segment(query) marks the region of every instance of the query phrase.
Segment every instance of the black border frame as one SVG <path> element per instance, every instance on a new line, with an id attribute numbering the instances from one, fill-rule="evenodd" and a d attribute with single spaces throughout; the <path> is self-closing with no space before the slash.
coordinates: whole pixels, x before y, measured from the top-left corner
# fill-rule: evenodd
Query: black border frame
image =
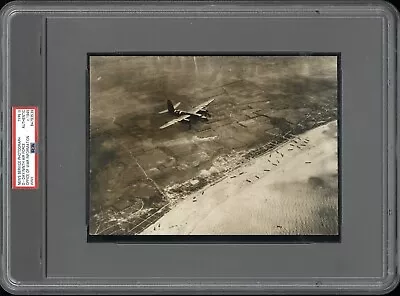
<path id="1" fill-rule="evenodd" d="M 185 244 L 190 243 L 199 244 L 213 244 L 224 243 L 233 244 L 238 243 L 243 244 L 252 244 L 279 243 L 289 244 L 330 243 L 341 243 L 342 235 L 342 172 L 341 168 L 342 158 L 342 72 L 341 52 L 273 52 L 267 53 L 259 52 L 215 52 L 211 53 L 205 52 L 150 52 L 144 53 L 118 52 L 106 52 L 88 52 L 86 58 L 86 152 L 86 231 L 87 243 L 106 243 L 129 244 L 152 243 Z M 338 235 L 93 235 L 89 234 L 90 213 L 90 124 L 90 57 L 94 56 L 294 56 L 337 56 L 337 127 L 338 131 L 337 136 L 338 166 Z"/>

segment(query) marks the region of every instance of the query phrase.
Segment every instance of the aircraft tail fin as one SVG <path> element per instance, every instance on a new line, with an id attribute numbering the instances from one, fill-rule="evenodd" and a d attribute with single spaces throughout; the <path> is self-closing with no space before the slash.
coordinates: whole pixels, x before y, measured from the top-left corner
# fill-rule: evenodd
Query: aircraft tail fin
<path id="1" fill-rule="evenodd" d="M 175 109 L 174 106 L 170 100 L 167 100 L 167 104 L 168 112 L 170 113 L 174 113 Z"/>

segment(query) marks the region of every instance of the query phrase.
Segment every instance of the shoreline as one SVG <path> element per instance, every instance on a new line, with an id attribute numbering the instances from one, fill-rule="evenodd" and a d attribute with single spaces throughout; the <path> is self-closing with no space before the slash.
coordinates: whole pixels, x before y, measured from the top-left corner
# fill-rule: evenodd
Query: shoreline
<path id="1" fill-rule="evenodd" d="M 140 235 L 215 235 L 261 235 L 333 235 L 338 233 L 337 138 L 337 124 L 336 120 L 317 128 L 307 131 L 268 153 L 254 159 L 249 163 L 231 172 L 219 182 L 211 186 L 189 195 L 157 221 L 145 229 Z"/>

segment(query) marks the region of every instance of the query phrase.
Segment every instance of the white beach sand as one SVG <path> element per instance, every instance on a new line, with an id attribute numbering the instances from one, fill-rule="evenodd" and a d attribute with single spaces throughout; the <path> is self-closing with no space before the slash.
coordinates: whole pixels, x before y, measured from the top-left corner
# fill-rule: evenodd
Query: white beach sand
<path id="1" fill-rule="evenodd" d="M 338 230 L 337 122 L 333 121 L 327 124 L 306 132 L 293 141 L 288 142 L 271 153 L 258 157 L 245 166 L 237 169 L 220 182 L 188 196 L 158 221 L 149 227 L 140 234 L 209 235 L 267 234 L 274 235 L 292 234 L 303 235 L 326 235 L 337 234 Z"/>

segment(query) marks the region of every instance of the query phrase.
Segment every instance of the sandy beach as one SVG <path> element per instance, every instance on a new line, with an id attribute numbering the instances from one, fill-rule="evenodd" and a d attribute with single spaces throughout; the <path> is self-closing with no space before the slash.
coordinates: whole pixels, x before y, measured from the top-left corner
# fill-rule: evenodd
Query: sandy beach
<path id="1" fill-rule="evenodd" d="M 337 152 L 337 122 L 333 121 L 307 132 L 286 143 L 269 153 L 254 159 L 246 165 L 232 172 L 221 181 L 188 196 L 158 221 L 148 227 L 140 234 L 149 235 L 165 234 L 174 235 L 243 235 L 247 234 L 254 235 L 260 234 L 275 235 L 334 235 L 338 233 L 338 183 Z"/>

